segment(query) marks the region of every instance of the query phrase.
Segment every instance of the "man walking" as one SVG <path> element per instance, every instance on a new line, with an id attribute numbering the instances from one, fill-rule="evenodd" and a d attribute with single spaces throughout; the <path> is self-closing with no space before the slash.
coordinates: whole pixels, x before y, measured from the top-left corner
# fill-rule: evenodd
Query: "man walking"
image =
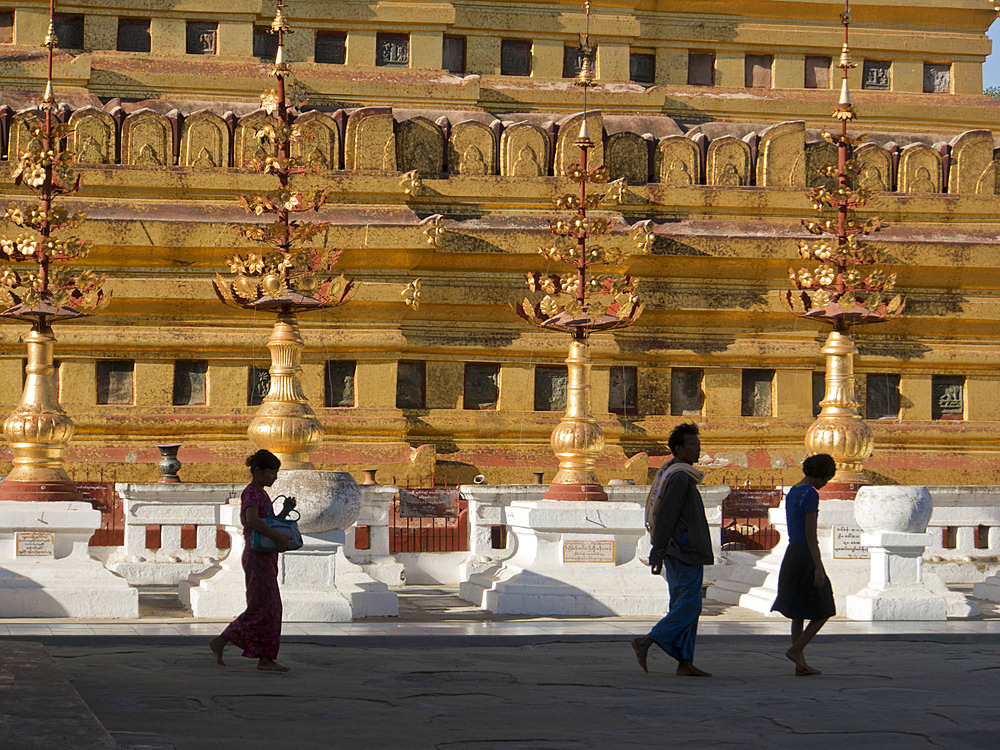
<path id="1" fill-rule="evenodd" d="M 714 564 L 710 533 L 701 496 L 696 486 L 704 479 L 704 473 L 692 466 L 700 458 L 700 441 L 696 424 L 679 424 L 668 437 L 668 446 L 674 458 L 659 469 L 647 500 L 646 527 L 650 532 L 652 547 L 650 562 L 655 574 L 661 566 L 668 584 L 670 600 L 667 615 L 656 624 L 646 636 L 631 641 L 640 666 L 648 672 L 647 660 L 649 648 L 655 643 L 678 662 L 676 675 L 706 677 L 711 675 L 693 665 L 693 659 L 698 620 L 702 607 L 703 566 Z"/>

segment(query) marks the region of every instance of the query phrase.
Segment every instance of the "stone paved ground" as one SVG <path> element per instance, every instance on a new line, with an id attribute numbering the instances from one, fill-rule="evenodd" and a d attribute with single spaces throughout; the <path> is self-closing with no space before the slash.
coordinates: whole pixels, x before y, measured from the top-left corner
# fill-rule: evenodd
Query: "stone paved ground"
<path id="1" fill-rule="evenodd" d="M 650 675 L 640 672 L 626 640 L 590 636 L 464 637 L 303 637 L 286 639 L 280 657 L 294 669 L 290 674 L 261 673 L 233 652 L 225 669 L 214 665 L 202 639 L 43 638 L 48 653 L 122 748 L 194 750 L 228 748 L 445 748 L 449 750 L 692 747 L 775 748 L 981 748 L 994 746 L 1000 726 L 1000 637 L 992 635 L 821 636 L 809 655 L 823 676 L 796 679 L 783 656 L 784 639 L 758 636 L 719 636 L 700 639 L 697 662 L 716 675 L 706 680 L 676 678 L 667 657 L 653 655 Z"/>

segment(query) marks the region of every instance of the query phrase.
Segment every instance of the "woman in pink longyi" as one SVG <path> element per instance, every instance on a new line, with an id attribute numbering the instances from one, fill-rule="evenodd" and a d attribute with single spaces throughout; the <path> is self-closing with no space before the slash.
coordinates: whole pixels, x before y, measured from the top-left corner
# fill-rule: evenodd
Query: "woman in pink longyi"
<path id="1" fill-rule="evenodd" d="M 240 517 L 244 528 L 244 548 L 242 560 L 246 583 L 247 609 L 217 637 L 208 642 L 217 663 L 223 666 L 223 650 L 229 642 L 243 649 L 243 656 L 258 659 L 257 669 L 287 672 L 289 668 L 275 661 L 280 645 L 282 606 L 277 578 L 279 553 L 288 549 L 287 539 L 270 528 L 262 519 L 273 517 L 272 501 L 263 489 L 275 482 L 281 461 L 269 451 L 259 450 L 245 461 L 251 472 L 251 482 L 242 492 Z M 253 529 L 274 540 L 278 550 L 269 552 L 258 551 L 251 549 L 251 533 Z"/>

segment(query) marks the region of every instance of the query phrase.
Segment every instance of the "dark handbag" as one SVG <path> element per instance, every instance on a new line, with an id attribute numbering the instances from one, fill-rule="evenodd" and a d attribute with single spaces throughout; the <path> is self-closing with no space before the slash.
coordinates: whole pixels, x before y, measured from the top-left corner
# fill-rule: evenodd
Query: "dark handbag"
<path id="1" fill-rule="evenodd" d="M 300 515 L 298 511 L 294 509 L 288 512 L 294 512 L 296 515 L 294 519 L 288 517 L 288 513 L 282 511 L 282 517 L 270 517 L 261 519 L 273 530 L 285 537 L 289 543 L 288 551 L 301 549 L 303 545 L 302 537 L 297 525 Z M 268 552 L 277 552 L 277 546 L 273 539 L 260 533 L 256 530 L 252 530 L 251 537 L 251 549 L 255 551 Z M 283 496 L 278 496 L 274 501 L 287 499 Z"/>

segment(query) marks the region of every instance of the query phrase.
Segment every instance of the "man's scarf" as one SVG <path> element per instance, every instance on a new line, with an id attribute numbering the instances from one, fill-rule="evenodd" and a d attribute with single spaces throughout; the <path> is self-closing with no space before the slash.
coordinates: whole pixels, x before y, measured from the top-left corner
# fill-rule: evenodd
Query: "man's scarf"
<path id="1" fill-rule="evenodd" d="M 647 530 L 652 532 L 656 517 L 662 503 L 664 491 L 667 482 L 675 473 L 682 472 L 690 476 L 697 485 L 704 480 L 705 474 L 690 464 L 678 461 L 678 462 L 665 464 L 660 468 L 655 478 L 646 501 L 645 524 Z"/>

